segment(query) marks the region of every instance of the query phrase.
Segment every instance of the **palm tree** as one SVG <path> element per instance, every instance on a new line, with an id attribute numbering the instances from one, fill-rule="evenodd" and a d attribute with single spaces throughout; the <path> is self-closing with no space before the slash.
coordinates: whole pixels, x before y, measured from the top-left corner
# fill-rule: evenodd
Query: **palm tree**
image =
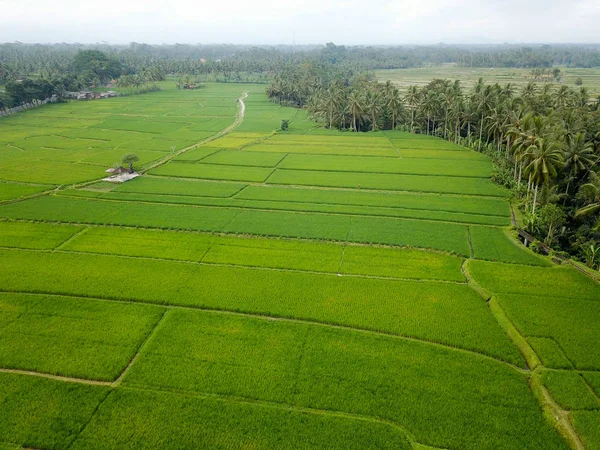
<path id="1" fill-rule="evenodd" d="M 378 128 L 377 119 L 381 112 L 381 94 L 377 91 L 368 91 L 366 96 L 365 103 L 365 112 L 369 115 L 371 122 L 371 131 L 376 131 Z"/>
<path id="2" fill-rule="evenodd" d="M 588 216 L 600 211 L 600 176 L 592 172 L 590 174 L 590 178 L 589 182 L 581 186 L 577 195 L 577 197 L 584 200 L 587 204 L 576 210 L 575 217 Z"/>
<path id="3" fill-rule="evenodd" d="M 356 92 L 351 92 L 348 98 L 348 106 L 347 106 L 349 114 L 352 116 L 352 129 L 357 132 L 359 131 L 358 124 L 362 117 L 364 110 L 361 101 L 355 93 Z"/>
<path id="4" fill-rule="evenodd" d="M 403 109 L 403 103 L 398 88 L 393 88 L 387 95 L 386 102 L 386 106 L 389 110 L 392 116 L 392 130 L 396 128 L 396 120 L 398 116 L 402 113 Z"/>
<path id="5" fill-rule="evenodd" d="M 409 86 L 406 97 L 405 96 L 405 101 L 408 107 L 411 111 L 411 121 L 410 128 L 411 132 L 414 132 L 414 127 L 415 111 L 419 106 L 421 98 L 421 94 L 419 91 L 417 86 L 413 85 L 414 86 Z"/>
<path id="6" fill-rule="evenodd" d="M 432 116 L 435 117 L 435 111 L 436 113 L 438 99 L 434 91 L 428 89 L 422 99 L 421 106 L 423 113 L 427 118 L 427 133 L 429 136 L 431 125 L 430 127 L 430 123 Z"/>
<path id="7" fill-rule="evenodd" d="M 333 128 L 333 121 L 334 115 L 339 109 L 342 102 L 342 99 L 339 93 L 332 87 L 325 92 L 323 98 L 323 102 L 322 106 L 327 115 L 330 129 Z"/>
<path id="8" fill-rule="evenodd" d="M 584 133 L 579 133 L 573 137 L 569 137 L 567 141 L 567 145 L 564 157 L 565 168 L 568 178 L 565 194 L 568 194 L 570 184 L 572 180 L 576 179 L 579 174 L 590 169 L 596 164 L 597 160 L 594 155 L 593 146 L 591 142 L 586 142 Z"/>
<path id="9" fill-rule="evenodd" d="M 494 99 L 494 91 L 492 86 L 486 85 L 481 91 L 476 100 L 479 113 L 481 118 L 480 123 L 479 144 L 478 151 L 481 151 L 481 145 L 486 114 L 492 108 Z"/>
<path id="10" fill-rule="evenodd" d="M 563 164 L 563 154 L 558 142 L 551 138 L 538 138 L 533 144 L 528 147 L 525 153 L 528 163 L 524 170 L 525 174 L 529 176 L 531 181 L 535 187 L 532 213 L 535 214 L 535 210 L 538 190 L 541 185 L 547 183 L 551 178 L 555 178 L 558 172 L 558 168 Z"/>

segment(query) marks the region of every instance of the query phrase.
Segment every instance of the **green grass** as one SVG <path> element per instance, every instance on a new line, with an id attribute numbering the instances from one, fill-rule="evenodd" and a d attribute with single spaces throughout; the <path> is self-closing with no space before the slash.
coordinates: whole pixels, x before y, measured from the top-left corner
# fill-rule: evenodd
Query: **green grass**
<path id="1" fill-rule="evenodd" d="M 183 205 L 168 205 L 102 201 L 62 197 L 46 197 L 0 207 L 0 217 L 16 219 L 39 219 L 50 221 L 77 223 L 105 224 L 205 231 L 222 231 L 230 233 L 244 233 L 258 235 L 374 243 L 444 250 L 469 257 L 466 226 L 457 224 L 412 220 L 392 219 L 380 217 L 352 217 L 339 215 L 300 213 L 281 211 L 262 211 L 207 207 L 187 207 Z"/>
<path id="2" fill-rule="evenodd" d="M 303 202 L 374 207 L 418 209 L 440 212 L 451 212 L 490 215 L 509 218 L 509 209 L 508 204 L 505 200 L 496 198 L 468 197 L 453 196 L 434 194 L 373 192 L 360 190 L 340 190 L 309 188 L 296 188 L 277 186 L 248 186 L 235 197 L 239 199 L 271 201 Z"/>
<path id="3" fill-rule="evenodd" d="M 237 151 L 222 150 L 217 153 L 210 155 L 203 160 L 203 163 L 214 164 L 247 166 L 266 167 L 275 167 L 285 156 L 280 154 L 253 152 Z"/>
<path id="4" fill-rule="evenodd" d="M 62 250 L 129 256 L 147 257 L 165 259 L 199 261 L 212 245 L 214 237 L 210 235 L 195 234 L 180 232 L 168 232 L 160 230 L 141 230 L 129 228 L 114 228 L 92 227 L 64 246 Z"/>
<path id="5" fill-rule="evenodd" d="M 439 279 L 451 281 L 464 282 L 465 279 L 461 272 L 462 259 L 458 257 L 417 250 L 380 248 L 353 246 L 345 246 L 344 251 L 341 272 L 349 274 L 378 275 L 378 276 L 423 279 Z"/>
<path id="6" fill-rule="evenodd" d="M 77 101 L 29 110 L 0 120 L 0 135 L 2 139 L 2 155 L 0 159 L 0 180 L 58 185 L 65 185 L 98 179 L 106 175 L 104 170 L 116 163 L 127 153 L 136 153 L 140 159 L 139 166 L 158 159 L 168 153 L 190 146 L 203 140 L 233 123 L 237 108 L 234 100 L 240 95 L 239 86 L 225 86 L 208 84 L 203 90 L 180 92 L 172 86 L 163 91 L 142 95 L 84 102 Z M 218 91 L 220 96 L 212 97 Z"/>
<path id="7" fill-rule="evenodd" d="M 367 218 L 357 217 L 352 219 L 352 226 L 347 239 L 352 242 L 375 243 L 422 248 L 433 248 L 450 252 L 464 256 L 469 256 L 469 250 L 467 238 L 467 229 L 464 225 L 413 220 L 406 220 L 382 218 Z"/>
<path id="8" fill-rule="evenodd" d="M 0 440 L 34 448 L 67 449 L 76 435 L 91 418 L 98 405 L 108 393 L 106 388 L 72 383 L 68 383 L 28 376 L 0 373 L 0 402 L 3 406 L 0 410 Z"/>
<path id="9" fill-rule="evenodd" d="M 572 421 L 576 429 L 586 446 L 586 449 L 591 450 L 600 450 L 600 428 L 598 425 L 600 422 L 600 411 L 577 411 L 572 413 Z"/>
<path id="10" fill-rule="evenodd" d="M 81 227 L 71 226 L 58 226 L 46 224 L 20 223 L 0 221 L 0 247 L 10 247 L 40 249 L 53 249 L 66 241 L 82 229 Z"/>
<path id="11" fill-rule="evenodd" d="M 203 147 L 196 148 L 189 150 L 174 158 L 174 161 L 186 161 L 195 162 L 203 159 L 210 155 L 215 153 L 219 151 L 219 149 L 211 147 L 207 147 L 201 146 Z M 209 145 L 213 145 L 212 141 Z"/>
<path id="12" fill-rule="evenodd" d="M 453 448 L 537 448 L 542 443 L 547 448 L 564 448 L 559 438 L 544 420 L 523 376 L 503 365 L 486 359 L 420 343 L 315 326 L 179 311 L 174 311 L 169 314 L 124 381 L 125 385 L 142 388 L 146 387 L 231 396 L 383 418 L 406 427 L 419 442 Z M 431 428 L 431 420 L 439 425 Z"/>
<path id="13" fill-rule="evenodd" d="M 278 166 L 283 169 L 294 169 L 319 171 L 381 173 L 451 176 L 489 178 L 492 167 L 491 163 L 487 161 L 473 161 L 466 165 L 462 162 L 452 163 L 447 160 L 385 158 L 352 156 L 308 155 L 298 154 L 291 154 Z"/>
<path id="14" fill-rule="evenodd" d="M 139 177 L 126 183 L 119 185 L 113 192 L 162 194 L 192 196 L 223 197 L 230 197 L 246 186 L 244 184 L 234 183 L 220 183 L 195 180 L 188 180 L 157 178 Z"/>
<path id="15" fill-rule="evenodd" d="M 499 197 L 504 197 L 508 196 L 508 191 L 496 185 L 492 184 L 490 180 L 481 178 L 455 177 L 444 177 L 417 175 L 382 174 L 368 173 L 325 172 L 302 170 L 289 170 L 277 169 L 266 181 L 271 184 L 300 185 L 328 187 L 360 188 L 365 189 L 390 190 L 473 195 Z"/>
<path id="16" fill-rule="evenodd" d="M 266 138 L 272 134 L 261 132 L 256 133 L 246 132 L 242 133 L 234 131 L 234 132 L 228 134 L 211 143 L 210 145 L 216 148 L 227 149 L 237 149 L 248 145 Z"/>
<path id="17" fill-rule="evenodd" d="M 540 359 L 544 366 L 559 369 L 573 369 L 573 365 L 559 345 L 556 340 L 550 337 L 536 337 L 528 336 L 527 341 Z"/>
<path id="18" fill-rule="evenodd" d="M 340 143 L 331 145 L 325 140 L 317 143 L 310 143 L 299 141 L 278 141 L 274 139 L 269 139 L 244 148 L 245 151 L 258 152 L 269 152 L 293 154 L 296 153 L 318 155 L 344 155 L 398 157 L 398 150 L 392 147 L 388 144 L 380 147 L 376 146 L 362 146 L 350 141 L 345 145 Z"/>
<path id="19" fill-rule="evenodd" d="M 330 275 L 193 264 L 153 260 L 141 260 L 111 256 L 61 253 L 50 253 L 14 250 L 1 250 L 0 256 L 9 263 L 0 275 L 0 285 L 7 291 L 22 291 L 87 296 L 229 310 L 283 317 L 298 318 L 420 338 L 478 351 L 522 365 L 522 358 L 495 322 L 483 301 L 466 285 L 404 281 L 388 279 L 370 279 Z M 62 273 L 62 277 L 49 277 L 46 270 L 50 263 L 55 273 Z M 144 283 L 132 283 L 131 280 L 143 279 Z"/>
<path id="20" fill-rule="evenodd" d="M 584 380 L 583 376 L 575 372 L 566 372 L 544 371 L 542 377 L 542 381 L 547 388 L 554 399 L 563 409 L 570 410 L 595 409 L 600 409 L 600 398 L 597 397 Z"/>
<path id="21" fill-rule="evenodd" d="M 229 166 L 213 164 L 170 163 L 151 170 L 149 174 L 156 175 L 189 178 L 200 178 L 218 180 L 261 182 L 265 181 L 273 170 L 269 168 L 234 166 Z"/>
<path id="22" fill-rule="evenodd" d="M 430 279 L 465 282 L 460 270 L 462 260 L 457 257 L 423 251 L 389 248 L 373 248 L 362 246 L 344 246 L 336 244 L 240 237 L 220 236 L 192 233 L 94 227 L 88 230 L 61 248 L 67 251 L 73 251 L 194 261 L 210 263 L 337 273 L 341 268 L 341 273 L 399 278 Z"/>
<path id="23" fill-rule="evenodd" d="M 41 372 L 58 375 L 109 381 L 115 380 L 129 362 L 143 341 L 162 315 L 162 309 L 153 306 L 100 302 L 92 300 L 0 293 L 0 367 Z M 14 309 L 21 312 L 16 318 L 10 314 Z M 9 312 L 9 320 L 4 320 L 4 310 Z"/>
<path id="24" fill-rule="evenodd" d="M 0 182 L 0 202 L 8 200 L 16 199 L 24 197 L 48 190 L 52 189 L 55 186 L 49 185 L 33 185 L 12 183 L 8 183 Z"/>
<path id="25" fill-rule="evenodd" d="M 481 261 L 469 261 L 467 264 L 472 275 L 477 282 L 492 292 L 498 294 L 502 293 L 549 297 L 557 297 L 596 301 L 600 301 L 600 284 L 570 266 L 541 267 L 509 264 L 503 264 Z"/>
<path id="26" fill-rule="evenodd" d="M 600 349 L 594 344 L 597 339 L 597 331 L 600 326 L 600 314 L 597 301 L 583 300 L 568 296 L 556 297 L 547 294 L 543 295 L 536 295 L 500 294 L 498 300 L 509 317 L 517 327 L 525 336 L 544 337 L 556 341 L 556 346 L 544 341 L 540 347 L 539 342 L 534 342 L 536 351 L 540 351 L 540 357 L 550 367 L 561 368 L 570 365 L 578 369 L 600 370 Z"/>
<path id="27" fill-rule="evenodd" d="M 314 213 L 328 213 L 350 215 L 374 216 L 434 220 L 439 221 L 502 226 L 508 224 L 508 218 L 478 214 L 474 214 L 422 209 L 396 208 L 386 208 L 386 207 L 331 204 L 319 202 L 315 203 L 305 203 L 294 201 L 244 200 L 236 196 L 231 198 L 223 198 L 167 195 L 157 194 L 125 193 L 119 190 L 98 195 L 101 199 L 134 202 L 143 202 L 181 204 L 204 206 L 219 206 L 249 209 L 270 210 L 295 211 Z M 86 197 L 95 196 L 89 194 L 85 191 L 66 191 L 63 195 L 81 196 L 85 192 Z M 259 186 L 266 189 L 266 186 Z"/>
<path id="28" fill-rule="evenodd" d="M 472 226 L 470 229 L 470 237 L 475 258 L 519 264 L 526 264 L 542 266 L 550 266 L 549 262 L 525 247 L 518 244 L 508 237 L 506 233 L 500 228 L 482 227 Z"/>
<path id="29" fill-rule="evenodd" d="M 217 399 L 193 397 L 170 393 L 120 389 L 110 395 L 71 449 L 128 449 L 151 448 L 177 449 L 188 448 L 218 449 L 249 448 L 260 450 L 279 449 L 316 449 L 325 447 L 329 449 L 352 450 L 391 448 L 402 450 L 412 448 L 403 433 L 392 426 L 374 421 L 339 417 L 334 415 L 304 412 L 265 405 Z"/>

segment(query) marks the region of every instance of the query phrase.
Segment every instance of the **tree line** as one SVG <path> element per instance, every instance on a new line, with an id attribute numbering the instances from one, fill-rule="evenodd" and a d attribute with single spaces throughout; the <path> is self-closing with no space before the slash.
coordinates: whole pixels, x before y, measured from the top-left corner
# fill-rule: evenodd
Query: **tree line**
<path id="1" fill-rule="evenodd" d="M 42 100 L 55 96 L 60 100 L 69 92 L 76 92 L 105 85 L 114 80 L 118 87 L 130 88 L 136 92 L 144 92 L 155 90 L 154 83 L 165 79 L 165 75 L 158 66 L 154 66 L 134 71 L 131 67 L 124 65 L 117 59 L 98 50 L 80 50 L 74 56 L 67 67 L 63 68 L 56 72 L 50 71 L 42 71 L 22 77 L 8 77 L 5 81 L 4 92 L 0 92 L 0 108 L 8 108 L 21 105 L 36 100 Z"/>
<path id="2" fill-rule="evenodd" d="M 305 66 L 288 69 L 274 77 L 266 92 L 272 100 L 281 104 L 306 108 L 310 116 L 327 127 L 354 132 L 385 130 L 398 130 L 435 136 L 470 147 L 491 157 L 495 164 L 493 179 L 513 191 L 514 200 L 523 212 L 523 226 L 536 237 L 557 251 L 567 252 L 585 261 L 592 267 L 600 268 L 600 99 L 592 99 L 584 86 L 573 90 L 565 85 L 539 84 L 532 81 L 520 89 L 510 83 L 505 85 L 487 84 L 481 78 L 473 87 L 465 87 L 458 81 L 435 79 L 423 87 L 411 86 L 403 94 L 390 82 L 382 83 L 365 74 L 344 76 L 334 67 L 335 76 L 330 80 Z"/>
<path id="3" fill-rule="evenodd" d="M 347 46 L 330 43 L 323 45 L 299 46 L 286 45 L 274 46 L 224 45 L 153 45 L 134 43 L 127 45 L 96 44 L 92 45 L 72 44 L 26 44 L 17 42 L 0 44 L 0 86 L 11 80 L 33 77 L 48 79 L 72 73 L 81 58 L 81 54 L 102 53 L 105 57 L 98 65 L 80 74 L 90 82 L 95 78 L 101 79 L 109 72 L 130 75 L 139 73 L 143 70 L 158 69 L 164 74 L 202 76 L 205 80 L 231 82 L 242 81 L 267 82 L 270 74 L 279 72 L 290 63 L 299 64 L 304 61 L 342 65 L 349 69 L 360 71 L 384 69 L 420 67 L 450 63 L 467 67 L 502 67 L 549 68 L 559 65 L 574 67 L 600 67 L 600 45 L 447 45 L 425 46 Z"/>

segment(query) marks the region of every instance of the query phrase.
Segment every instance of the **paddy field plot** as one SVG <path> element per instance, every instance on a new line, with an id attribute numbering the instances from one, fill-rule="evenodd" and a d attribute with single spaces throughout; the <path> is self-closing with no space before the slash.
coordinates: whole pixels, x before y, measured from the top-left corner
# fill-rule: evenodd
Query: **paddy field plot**
<path id="1" fill-rule="evenodd" d="M 213 448 L 230 449 L 565 449 L 573 445 L 558 430 L 553 417 L 566 417 L 574 439 L 591 449 L 600 447 L 600 353 L 595 350 L 600 319 L 600 284 L 572 268 L 531 252 L 511 237 L 508 192 L 490 181 L 491 163 L 486 156 L 440 139 L 400 132 L 353 133 L 322 129 L 302 111 L 269 102 L 261 85 L 210 84 L 196 91 L 179 91 L 166 83 L 162 92 L 108 100 L 52 105 L 0 120 L 0 448 L 78 449 Z M 126 152 L 140 155 L 140 177 L 118 186 L 97 180 Z M 243 121 L 236 100 L 246 92 Z M 291 120 L 288 132 L 279 131 L 282 118 Z M 543 399 L 552 398 L 554 410 Z"/>
<path id="2" fill-rule="evenodd" d="M 0 121 L 0 148 L 3 154 L 10 153 L 10 157 L 0 157 L 0 180 L 60 185 L 87 181 L 102 177 L 106 169 L 119 162 L 124 154 L 135 153 L 140 159 L 140 166 L 159 159 L 175 151 L 195 144 L 225 128 L 233 122 L 237 112 L 236 99 L 242 95 L 241 87 L 208 85 L 205 89 L 194 91 L 167 90 L 143 96 L 106 99 L 86 102 L 74 101 L 65 104 L 47 105 L 5 118 Z"/>

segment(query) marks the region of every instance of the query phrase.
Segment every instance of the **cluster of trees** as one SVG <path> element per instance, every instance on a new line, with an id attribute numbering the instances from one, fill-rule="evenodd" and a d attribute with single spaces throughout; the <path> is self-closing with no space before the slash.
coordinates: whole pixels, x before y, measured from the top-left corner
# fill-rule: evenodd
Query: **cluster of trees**
<path id="1" fill-rule="evenodd" d="M 87 85 L 121 75 L 134 74 L 157 67 L 164 74 L 203 76 L 204 80 L 228 82 L 244 81 L 267 82 L 270 74 L 280 72 L 287 64 L 298 64 L 307 60 L 314 64 L 328 63 L 359 71 L 382 69 L 418 67 L 450 63 L 471 67 L 513 67 L 548 68 L 558 65 L 577 67 L 600 67 L 600 45 L 542 45 L 532 46 L 500 45 L 372 46 L 338 46 L 332 43 L 324 45 L 302 46 L 188 45 L 152 45 L 133 43 L 127 45 L 37 44 L 8 43 L 0 45 L 0 85 L 12 79 L 34 76 L 48 79 L 68 73 L 76 72 Z"/>
<path id="2" fill-rule="evenodd" d="M 73 57 L 67 66 L 63 68 L 59 65 L 42 66 L 47 69 L 51 66 L 57 70 L 43 70 L 40 65 L 40 70 L 22 78 L 7 76 L 8 71 L 0 66 L 0 74 L 4 74 L 5 91 L 0 93 L 0 108 L 8 108 L 36 100 L 42 100 L 56 95 L 60 100 L 68 92 L 74 92 L 101 86 L 114 80 L 119 87 L 131 88 L 136 92 L 146 92 L 157 89 L 154 83 L 165 79 L 165 75 L 159 66 L 143 68 L 134 73 L 131 68 L 126 67 L 115 57 L 96 50 L 79 50 Z"/>
<path id="3" fill-rule="evenodd" d="M 459 81 L 435 80 L 423 87 L 411 86 L 403 94 L 391 83 L 381 83 L 366 75 L 345 77 L 337 75 L 333 80 L 325 81 L 314 73 L 290 68 L 287 72 L 275 77 L 267 92 L 273 101 L 296 106 L 305 106 L 311 115 L 327 127 L 359 132 L 394 129 L 437 136 L 488 154 L 495 162 L 494 180 L 513 190 L 516 201 L 522 209 L 526 229 L 555 250 L 570 252 L 597 268 L 600 263 L 600 194 L 600 99 L 592 100 L 585 87 L 574 89 L 561 85 L 544 84 L 540 87 L 533 81 L 521 88 L 509 83 L 503 86 L 487 84 L 481 79 L 471 88 L 465 89 Z"/>

